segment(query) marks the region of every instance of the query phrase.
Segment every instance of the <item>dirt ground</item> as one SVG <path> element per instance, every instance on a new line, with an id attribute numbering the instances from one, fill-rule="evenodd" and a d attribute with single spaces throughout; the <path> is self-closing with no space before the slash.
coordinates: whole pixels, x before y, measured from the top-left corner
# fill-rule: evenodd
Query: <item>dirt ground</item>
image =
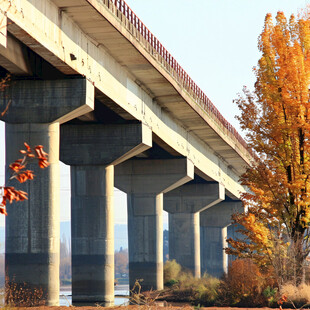
<path id="1" fill-rule="evenodd" d="M 138 306 L 134 305 L 128 306 L 121 306 L 109 307 L 105 308 L 100 306 L 84 306 L 80 307 L 68 306 L 70 307 L 64 306 L 58 306 L 50 307 L 46 306 L 36 307 L 15 307 L 5 308 L 8 310 L 68 310 L 68 308 L 78 308 L 75 310 L 98 310 L 102 309 L 107 310 L 193 310 L 195 307 L 187 306 L 183 306 L 178 307 L 174 306 L 160 306 L 156 305 L 152 306 L 146 305 L 142 305 Z M 272 308 L 241 308 L 219 307 L 200 307 L 199 310 L 275 310 L 275 308 L 271 309 Z"/>

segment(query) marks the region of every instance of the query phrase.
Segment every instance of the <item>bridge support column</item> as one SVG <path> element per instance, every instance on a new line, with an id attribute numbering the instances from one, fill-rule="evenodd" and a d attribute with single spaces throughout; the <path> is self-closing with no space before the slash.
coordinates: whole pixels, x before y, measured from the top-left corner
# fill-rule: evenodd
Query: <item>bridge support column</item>
<path id="1" fill-rule="evenodd" d="M 151 130 L 143 124 L 121 125 L 101 125 L 62 125 L 61 130 L 61 160 L 71 165 L 71 220 L 72 242 L 72 299 L 73 303 L 93 304 L 99 302 L 104 306 L 110 306 L 114 304 L 114 197 L 114 166 L 119 163 L 151 147 L 152 143 Z"/>
<path id="2" fill-rule="evenodd" d="M 239 232 L 237 231 L 240 229 L 244 229 L 244 227 L 242 225 L 238 224 L 232 224 L 227 227 L 227 239 L 231 238 L 235 240 L 239 239 L 241 240 L 245 240 L 245 236 Z M 228 268 L 232 261 L 233 261 L 237 259 L 237 256 L 232 255 L 228 255 Z M 229 246 L 229 244 L 226 245 Z"/>
<path id="3" fill-rule="evenodd" d="M 6 285 L 6 301 L 18 305 L 30 298 L 33 305 L 44 304 L 50 306 L 56 306 L 59 302 L 59 236 L 60 232 L 59 219 L 59 123 L 71 119 L 91 110 L 93 104 L 92 99 L 94 90 L 84 79 L 52 81 L 16 81 L 4 91 L 0 93 L 0 108 L 2 112 L 10 99 L 11 104 L 7 112 L 1 119 L 6 122 L 6 185 L 16 186 L 13 181 L 9 181 L 9 164 L 20 157 L 19 149 L 24 148 L 24 141 L 32 146 L 43 145 L 45 150 L 49 155 L 50 166 L 46 169 L 42 170 L 37 167 L 37 163 L 30 163 L 26 168 L 34 171 L 36 178 L 23 184 L 18 184 L 18 188 L 27 192 L 29 199 L 25 201 L 12 204 L 8 206 L 8 215 L 6 219 L 6 243 L 5 255 Z M 19 294 L 10 295 L 10 290 L 15 287 Z M 22 293 L 27 290 L 32 290 L 26 296 Z"/>
<path id="4" fill-rule="evenodd" d="M 232 220 L 231 219 L 232 214 L 243 211 L 243 207 L 241 201 L 224 201 L 213 207 L 201 212 L 200 219 L 201 243 L 201 251 L 202 273 L 206 272 L 211 275 L 220 278 L 227 270 L 228 258 L 224 251 L 224 247 L 226 247 L 227 231 L 227 226 L 231 225 Z"/>
<path id="5" fill-rule="evenodd" d="M 191 182 L 171 191 L 164 195 L 164 208 L 169 214 L 169 259 L 174 259 L 182 266 L 192 271 L 195 277 L 200 277 L 200 241 L 199 212 L 216 204 L 225 199 L 225 188 L 221 185 L 217 183 L 209 184 L 205 183 L 193 184 Z"/>
<path id="6" fill-rule="evenodd" d="M 194 175 L 194 168 L 192 163 L 186 159 L 169 159 L 165 160 L 131 160 L 116 167 L 116 186 L 128 194 L 128 226 L 129 248 L 129 277 L 130 287 L 134 286 L 136 280 L 143 279 L 141 285 L 143 290 L 148 290 L 152 289 L 157 290 L 163 289 L 163 226 L 162 222 L 163 202 L 163 193 L 167 192 L 191 180 Z"/>

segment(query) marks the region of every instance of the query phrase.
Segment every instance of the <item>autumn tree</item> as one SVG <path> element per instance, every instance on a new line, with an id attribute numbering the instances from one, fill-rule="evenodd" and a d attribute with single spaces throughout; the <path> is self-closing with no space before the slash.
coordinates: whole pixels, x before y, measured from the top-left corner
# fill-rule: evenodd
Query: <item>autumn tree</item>
<path id="1" fill-rule="evenodd" d="M 122 249 L 121 247 L 120 251 L 115 251 L 115 257 L 114 255 L 115 265 L 115 274 L 128 274 L 128 250 L 126 249 Z"/>
<path id="2" fill-rule="evenodd" d="M 258 46 L 262 55 L 254 71 L 257 77 L 254 93 L 244 87 L 243 93 L 236 101 L 241 111 L 239 119 L 241 127 L 245 131 L 248 144 L 255 154 L 255 160 L 241 178 L 242 184 L 250 190 L 241 196 L 247 211 L 234 216 L 234 221 L 244 226 L 241 232 L 245 235 L 246 240 L 228 240 L 232 248 L 226 249 L 228 253 L 255 260 L 258 265 L 265 266 L 272 265 L 280 283 L 284 281 L 294 281 L 297 285 L 301 283 L 304 263 L 310 251 L 310 144 L 310 15 L 308 11 L 296 19 L 293 14 L 288 21 L 282 11 L 277 13 L 275 24 L 270 13 L 266 17 L 263 31 L 259 38 Z"/>

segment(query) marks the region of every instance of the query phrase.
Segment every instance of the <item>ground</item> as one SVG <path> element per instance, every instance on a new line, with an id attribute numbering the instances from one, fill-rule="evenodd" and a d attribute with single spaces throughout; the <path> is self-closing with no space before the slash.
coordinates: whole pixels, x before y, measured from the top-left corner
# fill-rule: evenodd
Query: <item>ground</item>
<path id="1" fill-rule="evenodd" d="M 89 306 L 77 307 L 69 306 L 72 308 L 79 308 L 76 310 L 98 310 L 102 309 L 107 310 L 111 309 L 116 310 L 191 310 L 198 309 L 187 305 L 178 307 L 174 306 L 164 306 L 166 307 L 156 305 L 152 306 L 146 305 L 135 306 L 137 305 L 132 305 L 130 306 L 118 306 L 106 308 L 99 306 Z M 58 306 L 52 307 L 43 306 L 39 307 L 16 307 L 4 308 L 10 310 L 68 310 L 68 306 Z M 269 308 L 240 308 L 220 307 L 200 307 L 199 310 L 255 310 L 276 310 Z M 290 309 L 285 309 L 288 310 Z"/>

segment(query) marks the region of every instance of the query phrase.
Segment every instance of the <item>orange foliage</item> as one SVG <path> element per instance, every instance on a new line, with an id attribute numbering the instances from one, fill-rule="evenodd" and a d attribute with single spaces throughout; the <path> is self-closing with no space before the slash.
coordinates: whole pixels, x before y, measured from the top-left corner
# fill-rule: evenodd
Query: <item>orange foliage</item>
<path id="1" fill-rule="evenodd" d="M 244 87 L 244 96 L 240 96 L 236 101 L 241 111 L 239 119 L 242 129 L 246 131 L 246 137 L 249 145 L 255 152 L 257 156 L 256 160 L 241 178 L 242 184 L 250 189 L 248 193 L 243 194 L 242 200 L 247 209 L 246 213 L 235 215 L 234 220 L 244 226 L 242 233 L 246 236 L 247 241 L 235 240 L 229 240 L 232 247 L 228 252 L 243 257 L 253 258 L 262 265 L 270 264 L 275 265 L 275 261 L 280 257 L 293 255 L 291 263 L 294 269 L 292 273 L 298 278 L 297 282 L 301 280 L 303 262 L 310 251 L 310 94 L 309 90 L 310 80 L 310 13 L 308 12 L 296 19 L 293 15 L 287 20 L 283 12 L 278 12 L 274 25 L 271 15 L 267 14 L 263 31 L 259 39 L 258 46 L 262 55 L 254 71 L 257 77 L 254 94 Z M 278 268 L 279 274 L 283 271 L 283 264 Z"/>
<path id="2" fill-rule="evenodd" d="M 18 159 L 13 163 L 8 166 L 13 172 L 9 180 L 16 179 L 19 183 L 23 183 L 34 178 L 33 171 L 29 170 L 25 170 L 27 164 L 29 160 L 33 159 L 37 160 L 40 168 L 45 168 L 49 166 L 48 159 L 48 154 L 43 151 L 43 146 L 39 145 L 32 150 L 30 146 L 26 143 L 24 143 L 26 150 L 20 150 L 20 153 L 24 155 L 22 159 Z M 2 201 L 0 204 L 0 214 L 7 215 L 6 208 L 7 200 L 11 203 L 14 201 L 22 201 L 28 199 L 26 192 L 18 190 L 11 186 L 0 186 L 2 199 Z"/>
<path id="3" fill-rule="evenodd" d="M 267 300 L 264 294 L 264 290 L 268 287 L 276 287 L 276 283 L 273 281 L 272 274 L 269 270 L 263 273 L 253 261 L 249 259 L 237 259 L 231 263 L 228 269 L 228 273 L 224 277 L 220 287 L 219 294 L 221 305 L 226 306 L 251 306 L 249 307 L 267 305 Z"/>

